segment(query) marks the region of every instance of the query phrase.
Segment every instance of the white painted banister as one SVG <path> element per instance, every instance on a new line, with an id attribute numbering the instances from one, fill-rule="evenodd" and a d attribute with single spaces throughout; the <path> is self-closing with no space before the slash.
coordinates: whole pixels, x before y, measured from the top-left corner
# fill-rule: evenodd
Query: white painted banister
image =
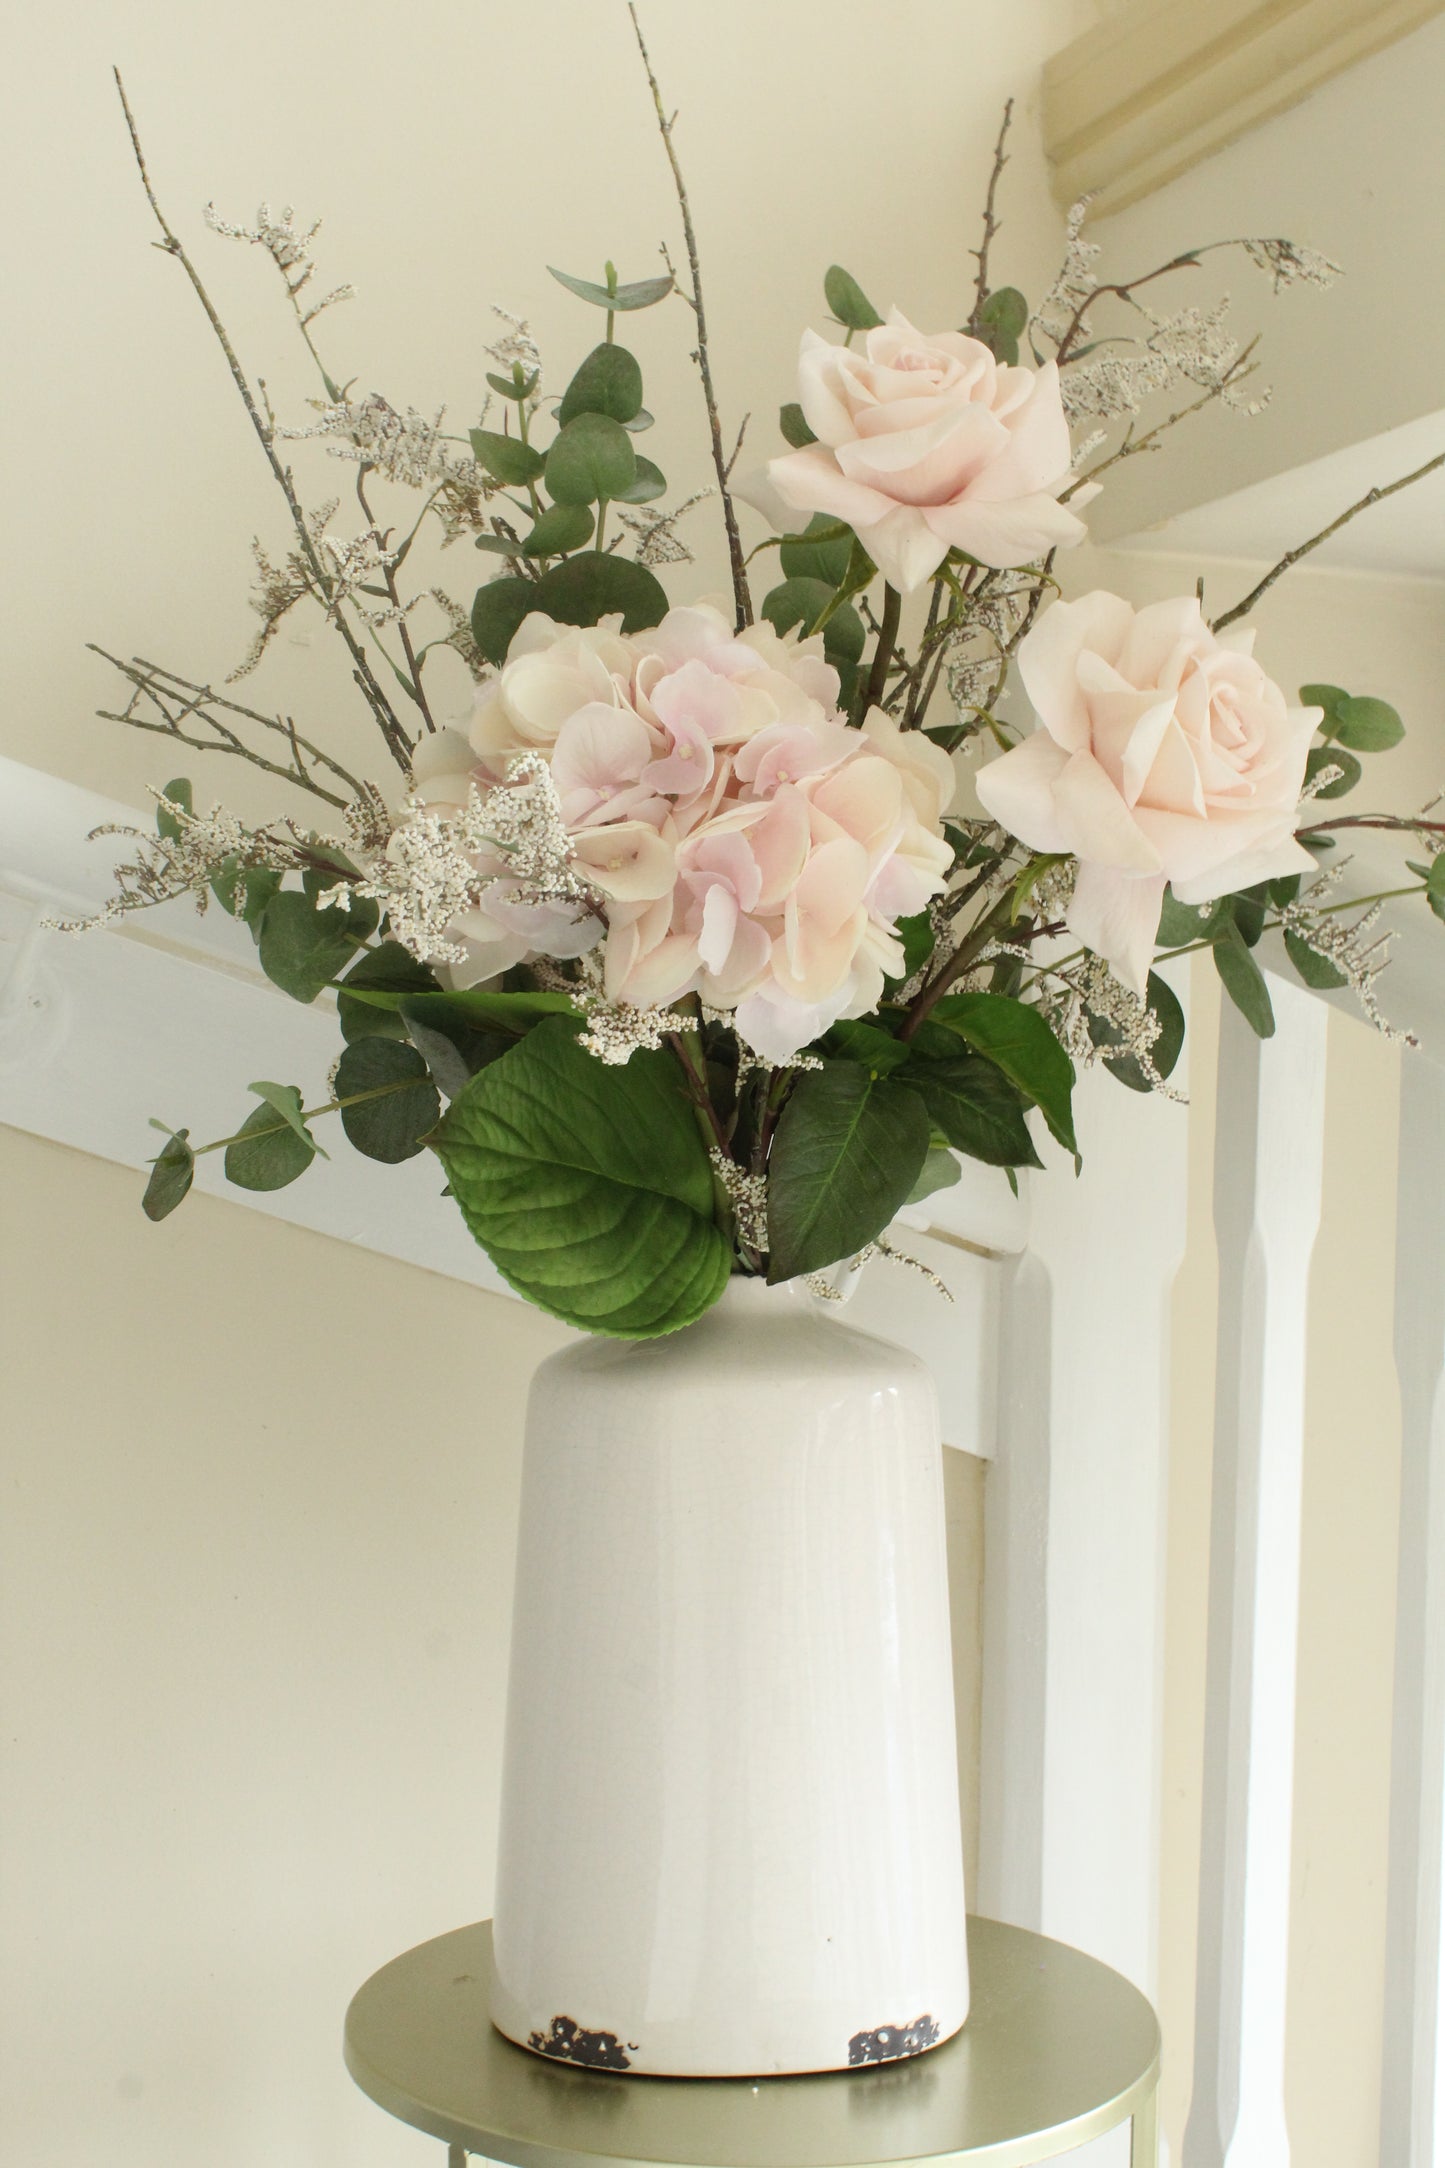
<path id="1" fill-rule="evenodd" d="M 1084 1171 L 1076 1181 L 1061 1153 L 1032 1187 L 1030 1245 L 1011 1273 L 1004 1300 L 999 1451 L 988 1493 L 979 1907 L 1085 1947 L 1152 1992 L 1156 1963 L 1162 1649 L 1162 1571 L 1168 1423 L 1168 1327 L 1171 1287 L 1183 1251 L 1187 1196 L 1187 1112 L 1180 1106 L 1130 1093 L 1098 1069 L 1082 1080 L 1076 1099 Z"/>
<path id="2" fill-rule="evenodd" d="M 1221 1031 L 1215 1205 L 1220 1284 L 1194 2090 L 1183 2150 L 1184 2168 L 1287 2168 L 1290 2158 L 1284 2087 L 1308 1275 L 1321 1209 L 1327 1012 L 1316 997 L 1271 978 L 1278 1030 L 1263 1046 L 1226 1002 Z"/>
<path id="3" fill-rule="evenodd" d="M 1380 2157 L 1382 2168 L 1445 2168 L 1445 1701 L 1445 1069 L 1416 1055 L 1402 1064 L 1395 1346 L 1402 1404 L 1402 1453 Z"/>

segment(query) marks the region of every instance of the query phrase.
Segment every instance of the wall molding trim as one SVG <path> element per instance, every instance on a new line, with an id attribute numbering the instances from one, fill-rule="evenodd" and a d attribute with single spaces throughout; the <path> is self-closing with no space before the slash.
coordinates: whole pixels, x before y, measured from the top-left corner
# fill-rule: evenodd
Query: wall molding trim
<path id="1" fill-rule="evenodd" d="M 1125 208 L 1311 93 L 1329 78 L 1413 31 L 1445 8 L 1445 0 L 1127 0 L 1127 4 L 1046 61 L 1043 80 L 1044 132 L 1054 191 L 1062 206 L 1092 192 L 1096 217 Z"/>

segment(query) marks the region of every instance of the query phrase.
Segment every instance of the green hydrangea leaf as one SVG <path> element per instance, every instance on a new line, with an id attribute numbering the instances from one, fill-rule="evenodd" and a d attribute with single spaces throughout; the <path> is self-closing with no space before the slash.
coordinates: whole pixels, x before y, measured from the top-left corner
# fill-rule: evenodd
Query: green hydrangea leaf
<path id="1" fill-rule="evenodd" d="M 731 1271 L 731 1247 L 713 1218 L 713 1175 L 678 1063 L 670 1052 L 637 1051 L 625 1065 L 606 1065 L 580 1048 L 566 1019 L 551 1018 L 477 1075 L 453 1101 L 432 1140 L 469 1229 L 511 1286 L 539 1306 L 579 1329 L 625 1338 L 654 1337 L 693 1322 L 719 1298 Z"/>
<path id="2" fill-rule="evenodd" d="M 906 1202 L 920 1174 L 930 1143 L 930 1121 L 922 1100 L 902 1083 L 878 1077 L 856 1061 L 838 1061 L 802 1075 L 781 1114 L 770 1155 L 768 1195 L 769 1279 L 774 1283 L 817 1271 L 858 1252 L 883 1231 Z"/>

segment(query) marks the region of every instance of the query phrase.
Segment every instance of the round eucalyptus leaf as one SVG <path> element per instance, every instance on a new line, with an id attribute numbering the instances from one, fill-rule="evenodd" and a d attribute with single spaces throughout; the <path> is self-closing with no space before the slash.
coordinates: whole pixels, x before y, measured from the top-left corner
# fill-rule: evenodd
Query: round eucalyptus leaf
<path id="1" fill-rule="evenodd" d="M 529 557 L 545 557 L 562 555 L 585 546 L 593 534 L 595 519 L 589 506 L 581 504 L 554 504 L 543 511 L 521 545 L 522 553 Z"/>
<path id="2" fill-rule="evenodd" d="M 335 1091 L 347 1140 L 367 1157 L 396 1164 L 416 1155 L 440 1116 L 440 1099 L 423 1055 L 411 1043 L 370 1036 L 349 1045 L 336 1070 Z"/>
<path id="3" fill-rule="evenodd" d="M 342 973 L 355 956 L 365 917 L 343 909 L 322 908 L 302 891 L 284 890 L 271 897 L 262 920 L 258 944 L 259 960 L 266 975 L 292 998 L 310 1004 Z M 375 906 L 371 905 L 371 926 L 376 925 Z"/>
<path id="4" fill-rule="evenodd" d="M 579 626 L 594 625 L 604 616 L 621 611 L 624 632 L 633 633 L 659 623 L 668 611 L 668 595 L 654 575 L 640 564 L 611 554 L 588 551 L 572 555 L 550 569 L 532 591 L 535 600 L 532 606 L 543 610 L 558 622 Z"/>
<path id="5" fill-rule="evenodd" d="M 630 504 L 642 504 L 654 501 L 663 495 L 667 487 L 665 478 L 655 463 L 641 455 L 636 455 L 636 475 L 632 486 L 618 501 Z"/>
<path id="6" fill-rule="evenodd" d="M 280 1111 L 268 1103 L 254 1109 L 225 1153 L 224 1172 L 234 1185 L 258 1191 L 270 1191 L 285 1187 L 307 1170 L 316 1154 L 314 1145 L 304 1137 Z"/>
<path id="7" fill-rule="evenodd" d="M 401 1039 L 406 1036 L 405 1020 L 397 1011 L 357 999 L 357 992 L 378 991 L 399 995 L 440 991 L 434 972 L 415 959 L 401 943 L 389 939 L 374 950 L 364 951 L 346 974 L 338 993 L 337 1006 L 342 1032 L 348 1043 L 373 1035 Z"/>
<path id="8" fill-rule="evenodd" d="M 194 1156 L 188 1142 L 189 1131 L 183 1129 L 169 1135 L 160 1153 L 151 1164 L 152 1168 L 142 1199 L 142 1207 L 147 1217 L 157 1222 L 165 1217 L 181 1203 L 192 1185 L 194 1170 Z"/>
<path id="9" fill-rule="evenodd" d="M 650 306 L 666 298 L 674 289 L 670 274 L 639 281 L 608 285 L 582 279 L 548 266 L 550 275 L 576 296 L 610 311 L 626 313 Z"/>
<path id="10" fill-rule="evenodd" d="M 779 414 L 780 431 L 786 441 L 793 447 L 799 449 L 817 441 L 816 436 L 807 422 L 800 403 L 788 402 L 781 406 Z"/>
<path id="11" fill-rule="evenodd" d="M 603 414 L 583 412 L 565 425 L 547 452 L 545 466 L 545 487 L 555 504 L 585 505 L 623 497 L 636 479 L 636 458 L 629 436 L 620 424 Z"/>
<path id="12" fill-rule="evenodd" d="M 518 577 L 502 577 L 483 586 L 476 591 L 470 618 L 473 635 L 483 656 L 499 668 L 505 661 L 510 643 L 526 615 L 540 607 L 536 582 Z"/>
<path id="13" fill-rule="evenodd" d="M 469 432 L 474 457 L 495 479 L 509 486 L 524 486 L 540 477 L 544 464 L 542 456 L 535 448 L 522 442 L 520 438 L 477 428 Z"/>
<path id="14" fill-rule="evenodd" d="M 879 327 L 883 320 L 853 277 L 842 267 L 835 264 L 829 268 L 824 279 L 825 298 L 835 317 L 851 330 L 866 330 Z"/>
<path id="15" fill-rule="evenodd" d="M 558 420 L 563 426 L 582 413 L 598 413 L 622 424 L 636 417 L 642 406 L 642 372 L 639 364 L 629 351 L 616 343 L 606 342 L 597 346 L 582 362 L 568 386 L 558 411 Z"/>

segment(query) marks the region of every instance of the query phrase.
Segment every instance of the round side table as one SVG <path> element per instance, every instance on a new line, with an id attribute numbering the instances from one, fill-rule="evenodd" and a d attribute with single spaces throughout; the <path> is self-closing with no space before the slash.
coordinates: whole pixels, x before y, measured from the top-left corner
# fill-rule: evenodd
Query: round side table
<path id="1" fill-rule="evenodd" d="M 1132 2168 L 1156 2168 L 1159 2029 L 1149 2002 L 1116 1972 L 1067 1945 L 984 1918 L 968 1927 L 973 2010 L 960 2035 L 921 2056 L 853 2072 L 754 2079 L 630 2077 L 550 2061 L 511 2044 L 493 2029 L 486 2014 L 492 1942 L 489 1921 L 444 1934 L 391 1961 L 358 1990 L 345 2021 L 345 2062 L 360 2088 L 389 2114 L 449 2144 L 449 2168 L 462 2168 L 469 2152 L 517 2168 L 883 2168 L 964 2162 L 1016 2168 L 1064 2153 L 1132 2119 Z"/>

